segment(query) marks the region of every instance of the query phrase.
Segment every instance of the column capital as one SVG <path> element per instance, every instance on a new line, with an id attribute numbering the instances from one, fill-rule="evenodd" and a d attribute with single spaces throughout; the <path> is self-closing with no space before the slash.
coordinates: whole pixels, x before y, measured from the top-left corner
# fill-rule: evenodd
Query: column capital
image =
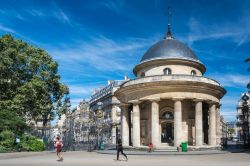
<path id="1" fill-rule="evenodd" d="M 137 105 L 141 103 L 141 101 L 139 100 L 132 100 L 128 102 L 134 104 L 132 105 Z"/>
<path id="2" fill-rule="evenodd" d="M 119 107 L 126 108 L 130 106 L 130 104 L 128 103 L 121 103 L 120 102 Z"/>
<path id="3" fill-rule="evenodd" d="M 219 103 L 217 105 L 217 109 L 221 109 L 219 108 L 223 105 Z"/>
<path id="4" fill-rule="evenodd" d="M 195 102 L 195 103 L 204 101 L 205 100 L 200 98 L 196 98 L 192 100 Z"/>
<path id="5" fill-rule="evenodd" d="M 181 101 L 185 99 L 184 97 L 173 97 L 172 100 L 175 101 Z"/>
<path id="6" fill-rule="evenodd" d="M 216 105 L 219 103 L 214 101 L 209 100 L 207 101 L 206 102 L 210 105 L 208 106 Z"/>
<path id="7" fill-rule="evenodd" d="M 158 102 L 162 99 L 158 98 L 149 98 L 148 100 L 152 102 Z"/>

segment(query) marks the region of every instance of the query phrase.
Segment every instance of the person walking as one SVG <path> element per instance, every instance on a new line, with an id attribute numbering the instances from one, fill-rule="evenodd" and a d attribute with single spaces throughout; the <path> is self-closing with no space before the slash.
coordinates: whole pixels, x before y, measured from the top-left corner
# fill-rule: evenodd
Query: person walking
<path id="1" fill-rule="evenodd" d="M 56 141 L 54 145 L 55 149 L 56 147 L 56 152 L 58 159 L 57 161 L 63 161 L 63 158 L 61 154 L 62 149 L 63 145 L 62 140 L 61 142 L 60 137 L 56 137 Z"/>
<path id="2" fill-rule="evenodd" d="M 123 148 L 121 138 L 119 138 L 117 142 L 117 160 L 119 160 L 119 155 L 120 151 L 121 153 L 126 159 L 127 162 L 128 160 L 128 159 L 126 155 L 123 151 Z"/>
<path id="3" fill-rule="evenodd" d="M 151 141 L 148 145 L 148 152 L 152 152 L 153 148 L 153 145 Z"/>

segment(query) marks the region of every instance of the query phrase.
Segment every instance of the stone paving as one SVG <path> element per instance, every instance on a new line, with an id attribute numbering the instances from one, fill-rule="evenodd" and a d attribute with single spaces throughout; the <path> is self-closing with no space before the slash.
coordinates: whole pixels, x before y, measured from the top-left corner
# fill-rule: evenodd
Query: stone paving
<path id="1" fill-rule="evenodd" d="M 116 156 L 111 154 L 101 154 L 94 152 L 87 152 L 79 151 L 77 152 L 63 152 L 64 160 L 65 161 L 61 162 L 56 161 L 56 156 L 54 152 L 46 152 L 36 153 L 28 152 L 14 153 L 10 153 L 0 154 L 0 166 L 63 166 L 101 166 L 152 166 L 150 165 L 159 166 L 213 166 L 211 165 L 218 166 L 216 165 L 225 166 L 250 166 L 250 152 L 234 153 L 209 154 L 197 155 L 135 155 L 128 155 L 129 160 L 127 162 L 121 155 L 121 161 L 115 161 Z"/>

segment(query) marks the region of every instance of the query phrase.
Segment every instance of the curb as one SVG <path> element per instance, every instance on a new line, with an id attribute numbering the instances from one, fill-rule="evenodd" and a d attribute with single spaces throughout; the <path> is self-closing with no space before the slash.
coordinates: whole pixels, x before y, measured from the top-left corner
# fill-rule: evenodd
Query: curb
<path id="1" fill-rule="evenodd" d="M 221 151 L 215 152 L 207 152 L 201 153 L 185 152 L 159 152 L 143 153 L 133 151 L 135 152 L 133 153 L 128 152 L 130 151 L 125 151 L 125 154 L 128 155 L 153 155 L 151 156 L 158 155 L 211 155 L 222 154 L 226 154 L 230 152 Z M 100 154 L 115 155 L 116 155 L 116 151 L 106 152 L 108 151 L 96 151 L 96 153 Z"/>

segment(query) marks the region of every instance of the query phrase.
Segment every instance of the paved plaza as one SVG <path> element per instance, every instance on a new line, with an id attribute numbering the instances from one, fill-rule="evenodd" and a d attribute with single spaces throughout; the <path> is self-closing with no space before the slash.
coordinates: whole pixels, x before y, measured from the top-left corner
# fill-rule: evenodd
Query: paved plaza
<path id="1" fill-rule="evenodd" d="M 56 161 L 56 156 L 54 152 L 46 152 L 36 153 L 28 152 L 16 153 L 0 154 L 0 166 L 58 166 L 101 166 L 99 165 L 106 166 L 161 166 L 210 166 L 214 165 L 227 166 L 250 166 L 250 154 L 246 152 L 242 153 L 226 153 L 222 154 L 190 155 L 128 155 L 129 160 L 126 162 L 124 158 L 121 157 L 121 161 L 113 160 L 117 157 L 115 155 L 105 154 L 99 154 L 95 152 L 78 152 L 67 152 L 63 153 L 64 161 L 60 162 Z"/>

